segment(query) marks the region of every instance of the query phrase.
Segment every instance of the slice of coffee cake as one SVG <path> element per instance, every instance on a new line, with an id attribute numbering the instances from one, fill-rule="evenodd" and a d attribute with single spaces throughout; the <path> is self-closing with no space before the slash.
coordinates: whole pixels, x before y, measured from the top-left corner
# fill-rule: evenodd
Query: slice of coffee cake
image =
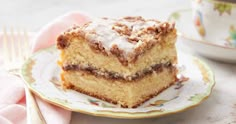
<path id="1" fill-rule="evenodd" d="M 160 22 L 156 20 L 146 20 L 141 17 L 126 17 L 119 19 L 113 19 L 103 18 L 94 20 L 80 27 L 73 27 L 58 37 L 57 44 L 58 49 L 61 51 L 59 63 L 62 68 L 61 78 L 64 88 L 73 89 L 91 96 L 99 98 L 112 103 L 119 104 L 123 107 L 131 107 L 133 108 L 138 106 L 142 103 L 156 95 L 176 81 L 176 75 L 177 71 L 175 65 L 177 62 L 177 56 L 175 47 L 176 35 L 176 31 L 173 24 L 166 22 Z"/>

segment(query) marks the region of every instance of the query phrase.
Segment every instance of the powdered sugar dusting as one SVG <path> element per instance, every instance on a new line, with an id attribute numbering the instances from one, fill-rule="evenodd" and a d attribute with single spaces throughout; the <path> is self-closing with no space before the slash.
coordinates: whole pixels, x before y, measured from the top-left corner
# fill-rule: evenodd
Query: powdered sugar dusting
<path id="1" fill-rule="evenodd" d="M 112 30 L 112 26 L 113 26 L 115 22 L 116 21 L 112 20 L 96 19 L 89 25 L 88 26 L 85 30 L 89 32 L 96 32 L 94 33 L 89 33 L 85 36 L 91 41 L 96 41 L 102 43 L 105 49 L 105 50 L 109 51 L 112 46 L 115 45 L 119 46 L 119 48 L 127 53 L 132 52 L 134 46 L 135 45 L 127 41 L 127 38 L 123 36 L 120 36 L 116 31 Z"/>
<path id="2" fill-rule="evenodd" d="M 159 27 L 162 23 L 159 22 L 154 20 L 144 20 L 143 18 L 139 17 L 129 17 L 131 18 L 115 19 L 106 19 L 108 18 L 102 19 L 95 19 L 84 28 L 86 33 L 85 34 L 85 38 L 92 42 L 99 42 L 104 48 L 107 52 L 108 53 L 114 45 L 118 46 L 119 50 L 123 51 L 124 56 L 127 58 L 133 53 L 135 49 L 144 43 L 145 42 L 141 41 L 146 39 L 139 35 L 143 32 L 148 33 L 144 30 L 150 27 Z M 132 42 L 129 39 L 129 38 L 134 38 L 142 37 Z"/>

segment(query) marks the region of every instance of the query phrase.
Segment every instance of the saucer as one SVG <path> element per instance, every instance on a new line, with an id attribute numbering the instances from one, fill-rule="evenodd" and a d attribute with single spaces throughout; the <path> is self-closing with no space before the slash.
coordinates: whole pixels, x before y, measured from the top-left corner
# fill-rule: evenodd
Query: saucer
<path id="1" fill-rule="evenodd" d="M 173 21 L 176 23 L 176 27 L 178 31 L 178 35 L 181 42 L 188 47 L 189 47 L 199 54 L 206 57 L 211 59 L 229 63 L 236 63 L 236 48 L 230 46 L 229 44 L 218 41 L 214 43 L 204 40 L 200 37 L 192 22 L 192 10 L 190 9 L 186 9 L 188 10 L 179 10 L 172 13 L 169 17 L 169 21 Z"/>

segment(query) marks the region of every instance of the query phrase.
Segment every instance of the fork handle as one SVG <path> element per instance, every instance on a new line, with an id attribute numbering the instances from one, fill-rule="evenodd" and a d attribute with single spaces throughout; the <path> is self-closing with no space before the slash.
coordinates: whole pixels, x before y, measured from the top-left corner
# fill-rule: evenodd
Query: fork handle
<path id="1" fill-rule="evenodd" d="M 26 103 L 28 107 L 27 108 L 27 123 L 30 124 L 35 123 L 42 124 L 46 124 L 46 122 L 43 116 L 40 111 L 37 103 L 35 99 L 35 98 L 27 87 L 25 89 L 26 94 L 26 98 L 28 98 L 27 101 L 27 103 Z"/>

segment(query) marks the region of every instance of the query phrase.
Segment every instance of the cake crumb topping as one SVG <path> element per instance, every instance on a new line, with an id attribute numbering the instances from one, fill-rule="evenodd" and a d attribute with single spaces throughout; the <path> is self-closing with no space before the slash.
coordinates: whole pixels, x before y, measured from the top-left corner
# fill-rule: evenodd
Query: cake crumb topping
<path id="1" fill-rule="evenodd" d="M 152 19 L 145 19 L 140 16 L 135 16 L 133 17 L 130 16 L 118 19 L 103 18 L 95 19 L 88 23 L 80 27 L 76 26 L 64 33 L 64 37 L 68 34 L 72 34 L 76 32 L 78 36 L 83 37 L 86 41 L 90 42 L 90 46 L 97 46 L 95 48 L 99 50 L 107 55 L 112 54 L 118 57 L 120 61 L 122 61 L 125 63 L 133 61 L 133 59 L 137 58 L 137 55 L 141 54 L 158 42 L 161 42 L 160 36 L 165 35 L 165 34 L 174 30 L 174 23 L 162 22 Z"/>
<path id="2" fill-rule="evenodd" d="M 114 48 L 113 47 L 115 44 L 121 52 L 122 50 L 124 55 L 127 58 L 131 57 L 133 52 L 137 49 L 142 45 L 150 42 L 158 42 L 158 37 L 159 39 L 160 34 L 164 34 L 168 32 L 174 28 L 174 24 L 172 24 L 165 22 L 160 22 L 156 20 L 151 19 L 147 20 L 139 16 L 135 17 L 126 17 L 119 19 L 110 19 L 106 18 L 96 19 L 87 25 L 83 27 L 85 34 L 85 38 L 93 42 L 101 42 L 103 46 L 107 52 L 111 52 Z"/>

